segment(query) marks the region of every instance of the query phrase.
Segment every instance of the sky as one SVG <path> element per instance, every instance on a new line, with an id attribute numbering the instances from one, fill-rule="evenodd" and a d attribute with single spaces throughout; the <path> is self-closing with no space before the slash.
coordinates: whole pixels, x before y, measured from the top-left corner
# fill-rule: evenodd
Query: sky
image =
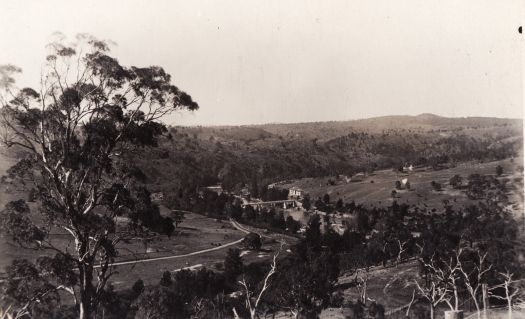
<path id="1" fill-rule="evenodd" d="M 524 93 L 525 36 L 518 33 L 518 27 L 525 24 L 525 0 L 424 0 L 343 0 L 294 1 L 286 0 L 145 1 L 134 0 L 48 1 L 0 0 L 0 64 L 12 63 L 24 70 L 19 79 L 19 86 L 36 86 L 46 53 L 45 46 L 53 32 L 59 31 L 72 38 L 78 33 L 88 33 L 117 43 L 112 52 L 122 64 L 139 66 L 160 65 L 172 75 L 174 84 L 189 93 L 201 106 L 195 113 L 184 112 L 171 115 L 166 119 L 166 123 L 181 125 L 211 125 L 303 122 L 356 119 L 388 115 L 413 115 L 428 113 L 454 117 L 473 116 L 523 118 Z"/>

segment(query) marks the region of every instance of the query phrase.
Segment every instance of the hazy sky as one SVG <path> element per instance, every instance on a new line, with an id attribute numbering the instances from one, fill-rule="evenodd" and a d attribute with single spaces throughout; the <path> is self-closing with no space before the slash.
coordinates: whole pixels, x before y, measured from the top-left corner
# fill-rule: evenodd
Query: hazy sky
<path id="1" fill-rule="evenodd" d="M 24 74 L 20 79 L 22 85 L 35 85 L 45 56 L 45 45 L 54 31 L 60 31 L 72 37 L 81 31 L 118 43 L 113 53 L 125 65 L 161 65 L 172 75 L 175 84 L 192 95 L 202 108 L 196 113 L 171 116 L 168 120 L 171 124 L 240 124 L 274 122 L 295 122 L 351 119 L 394 114 L 416 114 L 430 112 L 445 116 L 478 116 L 523 117 L 525 36 L 518 33 L 518 26 L 525 24 L 525 0 L 482 0 L 462 1 L 434 0 L 290 1 L 276 0 L 180 1 L 43 1 L 0 0 L 0 64 L 13 63 L 23 68 Z"/>

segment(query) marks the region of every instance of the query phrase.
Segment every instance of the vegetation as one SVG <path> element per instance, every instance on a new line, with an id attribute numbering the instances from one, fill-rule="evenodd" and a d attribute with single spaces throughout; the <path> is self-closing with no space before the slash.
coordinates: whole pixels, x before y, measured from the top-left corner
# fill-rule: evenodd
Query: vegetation
<path id="1" fill-rule="evenodd" d="M 146 174 L 146 182 L 159 192 L 174 193 L 192 191 L 198 186 L 211 185 L 221 182 L 225 189 L 237 192 L 246 186 L 255 195 L 265 200 L 272 198 L 285 199 L 287 194 L 277 197 L 263 195 L 267 185 L 274 182 L 305 177 L 334 176 L 339 175 L 351 176 L 360 172 L 373 172 L 381 169 L 402 168 L 404 163 L 411 163 L 415 166 L 422 165 L 440 169 L 453 166 L 457 163 L 473 160 L 478 161 L 487 161 L 519 156 L 522 146 L 522 123 L 517 120 L 483 119 L 477 118 L 462 119 L 436 118 L 432 119 L 413 117 L 397 121 L 390 118 L 343 122 L 317 123 L 313 125 L 290 124 L 232 127 L 171 127 L 169 138 L 159 140 L 159 147 L 140 156 L 135 161 Z M 314 137 L 319 137 L 315 144 L 311 142 Z"/>
<path id="2" fill-rule="evenodd" d="M 13 306 L 24 309 L 36 317 L 41 303 L 51 305 L 59 299 L 59 290 L 71 293 L 81 318 L 92 318 L 109 291 L 107 285 L 114 271 L 111 265 L 118 252 L 115 245 L 126 235 L 116 227 L 117 216 L 127 216 L 130 222 L 129 229 L 138 234 L 142 228 L 152 228 L 170 234 L 173 230 L 172 221 L 163 219 L 149 199 L 149 192 L 137 183 L 144 175 L 130 161 L 130 154 L 140 148 L 158 146 L 158 137 L 167 130 L 158 120 L 173 111 L 185 109 L 194 110 L 199 107 L 190 96 L 170 83 L 170 76 L 160 67 L 125 67 L 109 54 L 109 47 L 107 43 L 86 35 L 79 35 L 76 42 L 70 45 L 61 39 L 50 44 L 40 88 L 36 90 L 29 88 L 15 89 L 14 76 L 22 70 L 11 66 L 1 66 L 2 142 L 9 147 L 16 147 L 25 151 L 27 155 L 9 172 L 21 179 L 29 179 L 34 185 L 41 223 L 37 224 L 29 217 L 29 208 L 23 200 L 9 203 L 2 213 L 3 229 L 20 244 L 55 252 L 55 257 L 43 257 L 36 265 L 17 260 L 10 269 L 7 294 Z M 74 243 L 71 248 L 58 246 L 47 238 L 48 233 L 61 231 Z M 16 295 L 15 291 L 26 291 Z"/>

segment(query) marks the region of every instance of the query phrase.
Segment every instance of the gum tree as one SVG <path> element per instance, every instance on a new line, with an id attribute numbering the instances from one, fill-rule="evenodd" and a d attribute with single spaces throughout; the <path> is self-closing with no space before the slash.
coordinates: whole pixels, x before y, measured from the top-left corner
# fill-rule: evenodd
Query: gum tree
<path id="1" fill-rule="evenodd" d="M 157 146 L 158 137 L 166 130 L 160 119 L 172 112 L 180 110 L 197 110 L 198 106 L 189 95 L 172 84 L 170 75 L 161 67 L 125 67 L 111 56 L 108 43 L 87 35 L 78 35 L 74 43 L 68 45 L 62 38 L 48 45 L 50 53 L 46 58 L 38 89 L 26 88 L 16 89 L 14 77 L 22 70 L 13 66 L 0 66 L 0 72 L 2 143 L 24 151 L 25 156 L 15 170 L 17 176 L 32 175 L 37 197 L 37 219 L 29 217 L 29 207 L 22 201 L 8 204 L 2 213 L 2 223 L 6 230 L 18 243 L 37 249 L 48 249 L 55 253 L 55 257 L 45 257 L 34 265 L 23 264 L 28 273 L 46 278 L 46 283 L 38 293 L 49 295 L 52 290 L 64 289 L 72 294 L 77 304 L 80 318 L 92 318 L 100 301 L 107 283 L 114 271 L 111 263 L 117 255 L 122 232 L 117 230 L 116 216 L 128 216 L 134 227 L 155 226 L 155 220 L 151 219 L 151 205 L 144 191 L 137 195 L 133 187 L 136 171 L 130 166 L 128 155 L 141 147 Z M 73 246 L 69 248 L 48 236 L 52 230 L 67 233 Z M 19 264 L 10 268 L 13 273 L 10 283 L 14 288 L 22 284 L 20 279 L 27 280 L 15 270 L 22 268 Z"/>

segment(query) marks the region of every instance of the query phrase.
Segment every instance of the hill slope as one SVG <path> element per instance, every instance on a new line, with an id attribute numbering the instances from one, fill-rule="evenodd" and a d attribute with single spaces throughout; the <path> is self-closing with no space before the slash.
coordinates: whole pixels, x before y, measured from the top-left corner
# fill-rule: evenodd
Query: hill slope
<path id="1" fill-rule="evenodd" d="M 462 118 L 447 118 L 429 114 L 422 114 L 418 116 L 390 116 L 351 121 L 240 126 L 196 127 L 171 127 L 167 138 L 162 140 L 158 149 L 142 152 L 135 160 L 149 177 L 148 182 L 156 190 L 173 190 L 221 182 L 228 188 L 240 187 L 244 182 L 253 188 L 272 181 L 294 178 L 354 173 L 365 170 L 396 167 L 406 162 L 427 165 L 460 162 L 471 160 L 493 160 L 522 155 L 523 121 L 515 119 L 483 118 L 476 117 Z"/>

